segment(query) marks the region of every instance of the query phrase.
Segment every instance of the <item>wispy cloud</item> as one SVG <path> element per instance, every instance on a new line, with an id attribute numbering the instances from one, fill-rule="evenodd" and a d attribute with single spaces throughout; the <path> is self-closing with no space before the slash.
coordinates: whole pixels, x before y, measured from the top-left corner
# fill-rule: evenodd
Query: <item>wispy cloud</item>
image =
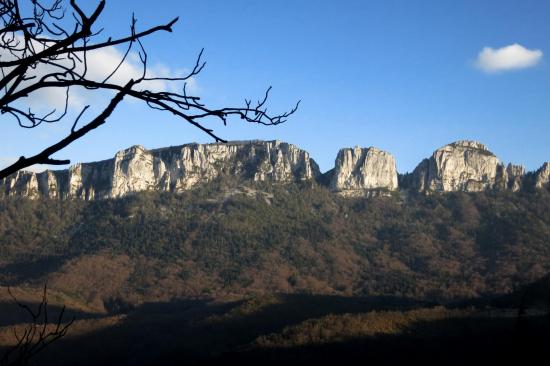
<path id="1" fill-rule="evenodd" d="M 535 66 L 539 63 L 543 56 L 543 51 L 536 49 L 532 50 L 528 49 L 518 43 L 495 49 L 488 47 L 484 47 L 483 49 L 478 55 L 476 62 L 476 67 L 485 72 L 492 73 L 518 69 L 522 69 Z"/>
<path id="2" fill-rule="evenodd" d="M 102 81 L 115 70 L 123 58 L 123 54 L 117 48 L 111 47 L 97 50 L 88 53 L 87 58 L 87 77 L 92 80 L 98 81 Z M 128 57 L 109 80 L 112 84 L 124 85 L 131 79 L 139 79 L 142 75 L 143 69 L 137 53 L 131 52 Z M 65 98 L 65 90 L 58 88 L 51 88 L 42 90 L 34 95 L 30 102 L 34 105 L 38 105 L 45 104 L 49 106 L 59 106 L 63 105 Z M 152 65 L 148 65 L 147 77 L 151 78 L 162 77 L 180 77 L 185 74 L 183 70 L 175 70 L 163 64 L 156 64 Z M 70 98 L 71 106 L 78 108 L 90 103 L 90 99 L 94 100 L 99 96 L 94 91 L 90 92 L 83 88 L 75 88 L 71 93 Z M 164 80 L 153 80 L 140 83 L 139 89 L 148 89 L 154 91 L 169 91 L 174 92 L 179 91 L 182 85 Z M 193 93 L 198 89 L 195 78 L 190 78 L 187 83 L 188 85 L 188 92 Z M 45 74 L 53 70 L 38 70 L 38 74 Z M 82 64 L 77 66 L 81 68 Z"/>
<path id="3" fill-rule="evenodd" d="M 117 68 L 116 72 L 108 81 L 118 85 L 125 85 L 129 80 L 140 78 L 144 69 L 137 52 L 130 52 L 122 65 L 118 66 L 125 55 L 117 47 L 107 47 L 87 52 L 86 74 L 88 79 L 101 82 Z M 45 88 L 32 93 L 22 102 L 35 109 L 43 109 L 49 111 L 54 108 L 61 112 L 65 106 L 66 90 L 62 88 Z M 70 92 L 69 101 L 69 106 L 79 110 L 86 104 L 97 102 L 97 98 L 103 98 L 105 94 L 77 87 L 73 87 Z M 147 78 L 168 78 L 181 77 L 187 74 L 185 69 L 174 69 L 162 63 L 149 64 L 147 68 Z M 135 88 L 157 91 L 181 92 L 182 84 L 163 80 L 153 80 L 143 82 Z M 59 68 L 48 64 L 40 64 L 35 68 L 29 71 L 27 76 L 39 79 L 43 76 L 55 72 L 59 72 Z M 67 67 L 74 67 L 76 72 L 80 73 L 84 72 L 84 63 L 73 64 L 71 60 L 65 59 L 56 62 Z M 187 82 L 187 92 L 196 93 L 199 89 L 195 78 L 190 78 Z M 15 57 L 5 50 L 0 49 L 0 58 L 4 60 L 10 60 Z M 34 42 L 33 47 L 38 50 L 45 49 L 42 44 Z M 24 83 L 18 89 L 28 86 L 30 82 Z M 83 54 L 79 54 L 79 58 L 83 60 Z M 3 72 L 10 72 L 9 68 Z"/>

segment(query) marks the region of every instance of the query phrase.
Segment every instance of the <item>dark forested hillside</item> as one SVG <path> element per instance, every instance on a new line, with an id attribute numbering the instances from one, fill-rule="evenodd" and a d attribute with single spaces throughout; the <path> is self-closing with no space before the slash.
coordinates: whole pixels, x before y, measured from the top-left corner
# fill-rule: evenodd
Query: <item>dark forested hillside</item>
<path id="1" fill-rule="evenodd" d="M 64 365 L 83 364 L 216 364 L 233 361 L 242 364 L 305 364 L 331 362 L 390 364 L 417 362 L 428 364 L 524 363 L 543 354 L 548 333 L 550 253 L 550 191 L 417 194 L 402 191 L 371 198 L 343 198 L 318 185 L 241 185 L 225 177 L 197 190 L 176 194 L 164 192 L 138 193 L 114 200 L 36 200 L 11 198 L 0 201 L 0 353 L 16 343 L 14 329 L 20 333 L 25 329 L 25 313 L 8 297 L 7 285 L 18 299 L 32 307 L 40 298 L 40 287 L 47 283 L 52 317 L 65 305 L 68 309 L 65 320 L 76 317 L 66 338 L 48 348 L 36 361 L 40 364 Z"/>
<path id="2" fill-rule="evenodd" d="M 546 190 L 516 193 L 507 192 L 455 193 L 424 195 L 397 193 L 387 197 L 344 199 L 322 187 L 307 185 L 254 186 L 246 187 L 219 181 L 198 190 L 178 194 L 164 193 L 142 193 L 115 200 L 103 200 L 95 202 L 15 199 L 0 200 L 0 282 L 13 285 L 48 283 L 56 290 L 70 293 L 97 307 L 179 297 L 211 297 L 276 292 L 322 294 L 395 296 L 414 299 L 443 301 L 509 293 L 523 284 L 537 280 L 550 271 L 550 193 Z"/>

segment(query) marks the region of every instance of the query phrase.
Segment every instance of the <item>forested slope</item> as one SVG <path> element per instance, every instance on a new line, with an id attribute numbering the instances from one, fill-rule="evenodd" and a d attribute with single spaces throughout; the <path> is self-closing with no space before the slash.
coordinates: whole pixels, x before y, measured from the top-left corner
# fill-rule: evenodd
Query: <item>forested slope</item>
<path id="1" fill-rule="evenodd" d="M 387 197 L 344 199 L 317 185 L 255 185 L 246 187 L 223 180 L 199 189 L 178 194 L 153 192 L 136 194 L 121 199 L 96 201 L 7 199 L 0 202 L 0 281 L 4 284 L 19 285 L 48 283 L 57 290 L 70 293 L 99 309 L 138 303 L 150 299 L 170 299 L 176 297 L 211 297 L 275 292 L 353 295 L 388 295 L 414 299 L 443 301 L 509 293 L 521 285 L 539 279 L 550 271 L 550 193 L 545 190 L 513 193 L 509 192 L 451 193 L 426 195 L 400 192 Z"/>

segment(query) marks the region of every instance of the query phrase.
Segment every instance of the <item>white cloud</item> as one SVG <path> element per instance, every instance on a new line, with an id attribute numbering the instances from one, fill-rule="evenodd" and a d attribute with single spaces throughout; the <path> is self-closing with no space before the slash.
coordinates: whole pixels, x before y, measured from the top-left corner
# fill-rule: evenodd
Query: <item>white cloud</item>
<path id="1" fill-rule="evenodd" d="M 108 47 L 95 50 L 87 53 L 87 67 L 86 76 L 88 80 L 102 81 L 118 67 L 123 57 L 123 53 L 114 47 Z M 28 98 L 22 100 L 23 104 L 43 112 L 50 111 L 54 108 L 58 111 L 62 111 L 65 105 L 66 91 L 61 88 L 45 88 L 30 94 Z M 126 59 L 113 76 L 108 81 L 113 84 L 124 85 L 131 79 L 136 79 L 142 76 L 143 71 L 141 62 L 136 52 L 130 52 Z M 103 99 L 108 93 L 100 93 L 96 90 L 88 90 L 78 87 L 73 87 L 70 92 L 69 99 L 69 107 L 80 109 L 86 104 L 95 104 Z M 154 80 L 140 83 L 135 89 L 148 89 L 154 91 L 182 92 L 183 82 L 172 82 L 164 80 Z M 147 77 L 151 78 L 158 77 L 181 77 L 186 75 L 185 69 L 173 69 L 163 64 L 149 64 L 147 68 Z M 28 71 L 28 76 L 36 76 L 36 80 L 44 75 L 61 71 L 58 67 L 46 64 L 39 64 L 39 67 Z M 187 82 L 187 91 L 195 94 L 198 90 L 195 78 L 190 78 Z M 15 57 L 4 50 L 0 48 L 0 59 L 5 60 L 10 60 Z M 77 62 L 75 70 L 81 74 L 84 70 L 84 64 Z M 65 66 L 70 67 L 72 63 L 68 60 L 57 62 Z M 34 41 L 34 49 L 41 50 L 44 46 Z M 18 89 L 28 86 L 30 82 L 23 83 Z M 78 58 L 84 59 L 81 53 Z M 6 68 L 5 73 L 11 71 Z"/>
<path id="2" fill-rule="evenodd" d="M 119 65 L 123 57 L 123 53 L 113 47 L 108 47 L 87 53 L 87 79 L 101 82 L 112 73 Z M 143 71 L 141 62 L 137 53 L 131 52 L 128 57 L 110 78 L 108 82 L 119 85 L 124 85 L 131 79 L 137 79 L 141 77 Z M 65 100 L 65 90 L 58 88 L 52 88 L 39 91 L 28 101 L 35 105 L 45 104 L 51 106 L 62 106 Z M 180 91 L 183 86 L 182 82 L 172 82 L 164 80 L 153 80 L 151 81 L 144 81 L 134 88 L 139 89 L 147 89 L 153 91 L 168 91 L 175 92 Z M 83 88 L 77 88 L 71 91 L 70 100 L 70 105 L 76 108 L 80 108 L 86 104 L 90 104 L 90 99 L 97 102 L 98 95 L 97 91 L 90 91 Z M 174 70 L 163 64 L 147 65 L 147 78 L 164 77 L 180 77 L 185 74 L 179 70 Z M 45 75 L 46 73 L 54 71 L 45 64 L 41 70 L 37 70 L 37 74 Z M 196 81 L 193 77 L 187 81 L 189 92 L 194 92 L 189 87 L 196 89 Z M 76 70 L 83 71 L 83 64 L 78 64 Z"/>
<path id="3" fill-rule="evenodd" d="M 540 50 L 530 50 L 521 45 L 516 43 L 511 45 L 496 49 L 489 47 L 484 47 L 483 49 L 478 55 L 476 62 L 476 66 L 481 70 L 485 72 L 492 73 L 517 69 L 521 69 L 531 67 L 537 65 L 543 57 L 543 52 Z"/>

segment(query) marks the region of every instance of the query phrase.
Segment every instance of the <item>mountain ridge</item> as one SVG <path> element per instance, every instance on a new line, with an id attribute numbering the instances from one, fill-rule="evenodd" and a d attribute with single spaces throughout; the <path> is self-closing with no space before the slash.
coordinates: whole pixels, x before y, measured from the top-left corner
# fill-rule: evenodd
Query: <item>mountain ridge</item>
<path id="1" fill-rule="evenodd" d="M 323 174 L 308 152 L 292 144 L 280 141 L 246 140 L 206 144 L 192 143 L 149 150 L 140 145 L 135 145 L 116 153 L 113 158 L 89 163 L 78 163 L 64 170 L 47 170 L 40 173 L 21 171 L 0 181 L 0 197 L 19 196 L 31 198 L 77 198 L 87 200 L 121 197 L 130 193 L 147 190 L 156 190 L 178 192 L 194 188 L 222 176 L 230 176 L 245 182 L 265 181 L 277 184 L 309 181 L 328 186 L 334 192 L 343 196 L 367 196 L 388 194 L 393 191 L 410 190 L 426 193 L 459 191 L 472 192 L 491 190 L 509 190 L 514 191 L 546 187 L 550 180 L 550 163 L 545 163 L 537 170 L 527 173 L 522 165 L 505 164 L 482 143 L 470 140 L 459 140 L 439 148 L 429 157 L 421 161 L 411 173 L 398 174 L 394 155 L 373 146 L 367 147 L 341 148 L 335 160 L 335 167 Z"/>

